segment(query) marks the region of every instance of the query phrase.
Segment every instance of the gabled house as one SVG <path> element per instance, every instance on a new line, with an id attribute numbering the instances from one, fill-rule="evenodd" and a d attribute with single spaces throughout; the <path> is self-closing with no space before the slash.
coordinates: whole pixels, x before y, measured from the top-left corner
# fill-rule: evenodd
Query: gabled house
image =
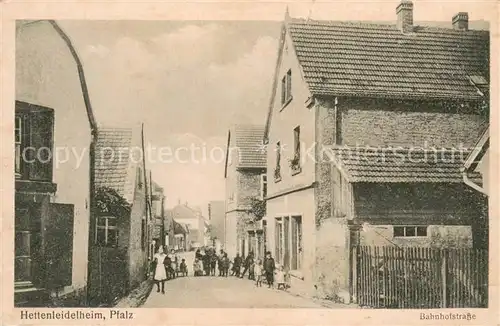
<path id="1" fill-rule="evenodd" d="M 488 196 L 489 194 L 489 151 L 490 143 L 489 127 L 477 141 L 470 154 L 466 161 L 462 170 L 464 182 L 469 186 L 478 191 Z M 482 182 L 478 184 L 469 178 L 469 175 L 475 172 L 481 173 L 482 178 Z"/>
<path id="2" fill-rule="evenodd" d="M 269 247 L 278 262 L 290 271 L 292 286 L 307 293 L 338 297 L 349 302 L 353 296 L 352 248 L 358 245 L 442 246 L 481 246 L 485 239 L 474 236 L 474 229 L 485 229 L 484 201 L 462 182 L 461 167 L 472 146 L 488 126 L 489 50 L 489 32 L 469 30 L 467 13 L 458 13 L 450 22 L 450 28 L 425 27 L 413 24 L 413 3 L 404 0 L 396 7 L 396 24 L 320 21 L 290 18 L 287 12 L 282 28 L 272 92 L 263 141 L 267 144 L 267 172 L 269 176 L 266 215 Z M 469 176 L 476 181 L 480 177 L 476 172 Z"/>
<path id="3" fill-rule="evenodd" d="M 27 21 L 17 20 L 16 24 L 15 81 L 15 157 L 14 165 L 15 183 L 15 248 L 14 269 L 14 306 L 41 306 L 50 305 L 50 298 L 57 298 L 55 305 L 85 306 L 85 290 L 87 283 L 87 255 L 92 181 L 90 164 L 95 122 L 86 87 L 84 73 L 77 53 L 68 37 L 55 21 Z"/>
<path id="4" fill-rule="evenodd" d="M 205 239 L 205 226 L 204 219 L 199 209 L 189 206 L 188 203 L 182 204 L 180 202 L 175 206 L 169 210 L 169 214 L 172 216 L 173 220 L 183 225 L 188 225 L 189 232 L 189 236 L 185 243 L 187 250 L 191 250 L 192 246 L 203 246 Z"/>
<path id="5" fill-rule="evenodd" d="M 150 250 L 149 219 L 148 179 L 143 156 L 139 155 L 139 150 L 143 150 L 142 132 L 137 128 L 131 128 L 99 127 L 96 146 L 95 175 L 96 199 L 96 211 L 90 223 L 89 297 L 91 305 L 104 304 L 109 304 L 138 285 L 145 279 L 148 269 L 148 254 Z"/>
<path id="6" fill-rule="evenodd" d="M 262 257 L 265 249 L 264 225 L 259 217 L 254 214 L 253 205 L 258 204 L 265 198 L 267 189 L 266 160 L 266 150 L 262 142 L 265 127 L 258 125 L 235 125 L 228 132 L 226 159 L 224 176 L 226 180 L 225 188 L 226 192 L 225 227 L 225 240 L 224 247 L 229 256 L 233 257 L 238 253 L 246 256 L 252 250 L 256 256 Z"/>

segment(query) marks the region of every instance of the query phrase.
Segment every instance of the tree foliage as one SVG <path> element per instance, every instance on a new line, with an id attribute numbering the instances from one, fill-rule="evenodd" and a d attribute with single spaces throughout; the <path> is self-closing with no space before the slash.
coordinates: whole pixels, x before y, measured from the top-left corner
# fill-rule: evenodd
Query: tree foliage
<path id="1" fill-rule="evenodd" d="M 250 202 L 250 207 L 251 205 L 250 211 L 255 217 L 255 221 L 258 221 L 262 219 L 266 214 L 266 202 L 263 200 L 256 198 L 252 198 Z"/>
<path id="2" fill-rule="evenodd" d="M 107 215 L 117 216 L 117 217 L 126 215 L 130 214 L 131 206 L 116 190 L 108 187 L 100 187 L 96 189 L 95 194 L 96 207 L 99 214 L 102 215 L 106 214 Z"/>

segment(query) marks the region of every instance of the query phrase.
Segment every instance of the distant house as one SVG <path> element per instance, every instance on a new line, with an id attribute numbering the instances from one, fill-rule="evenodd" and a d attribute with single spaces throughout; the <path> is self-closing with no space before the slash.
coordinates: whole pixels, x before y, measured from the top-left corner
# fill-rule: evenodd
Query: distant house
<path id="1" fill-rule="evenodd" d="M 143 148 L 141 131 L 136 128 L 119 128 L 99 127 L 96 148 L 95 173 L 95 182 L 97 201 L 96 214 L 91 221 L 90 243 L 89 278 L 89 297 L 91 304 L 109 303 L 136 286 L 145 279 L 147 271 L 148 253 L 150 249 L 150 242 L 148 238 L 148 218 L 147 173 L 145 172 L 144 161 L 135 154 L 134 148 Z M 130 207 L 127 212 L 114 207 L 117 202 Z"/>
<path id="2" fill-rule="evenodd" d="M 231 128 L 228 133 L 226 161 L 225 168 L 226 190 L 225 237 L 224 247 L 232 258 L 238 253 L 245 255 L 252 251 L 261 258 L 266 247 L 264 232 L 265 226 L 260 218 L 256 216 L 252 210 L 252 204 L 258 201 L 263 201 L 266 195 L 267 187 L 266 162 L 266 151 L 263 146 L 262 139 L 265 127 L 257 125 L 236 125 Z"/>
<path id="3" fill-rule="evenodd" d="M 279 264 L 290 270 L 292 286 L 311 294 L 317 292 L 329 296 L 337 295 L 347 301 L 353 299 L 353 283 L 352 248 L 357 245 L 442 246 L 470 247 L 484 245 L 485 239 L 474 230 L 484 228 L 484 201 L 463 183 L 460 169 L 472 146 L 488 126 L 489 50 L 489 32 L 469 30 L 467 13 L 460 13 L 454 16 L 449 28 L 425 27 L 413 25 L 413 3 L 404 0 L 397 8 L 397 23 L 390 25 L 356 22 L 340 22 L 294 19 L 287 15 L 282 26 L 274 81 L 265 132 L 264 142 L 268 145 L 267 162 L 268 188 L 266 214 L 269 247 Z M 477 172 L 469 177 L 478 179 Z"/>
<path id="4" fill-rule="evenodd" d="M 186 251 L 191 249 L 191 242 L 189 238 L 189 226 L 186 224 L 182 224 L 174 220 L 173 223 L 174 240 L 173 245 L 174 245 L 174 249 L 182 251 Z"/>
<path id="5" fill-rule="evenodd" d="M 77 52 L 68 41 L 67 36 L 54 21 L 23 21 L 17 20 L 16 24 L 15 47 L 15 159 L 14 163 L 15 183 L 15 249 L 14 270 L 14 306 L 45 306 L 51 296 L 64 305 L 85 305 L 85 287 L 87 283 L 87 255 L 91 197 L 90 151 L 95 123 L 92 109 L 83 102 L 89 95 L 81 88 L 85 83 Z M 54 160 L 54 153 L 58 154 L 58 160 Z"/>
<path id="6" fill-rule="evenodd" d="M 152 212 L 152 216 L 154 221 L 154 225 L 152 238 L 155 243 L 155 248 L 154 253 L 160 245 L 165 245 L 165 235 L 167 234 L 168 230 L 165 229 L 165 225 L 164 218 L 165 220 L 164 209 L 164 204 L 165 200 L 164 191 L 154 180 L 151 184 L 151 192 Z"/>
<path id="7" fill-rule="evenodd" d="M 183 204 L 179 204 L 170 209 L 170 213 L 175 221 L 183 225 L 188 225 L 189 231 L 189 243 L 187 243 L 186 249 L 190 250 L 193 245 L 202 246 L 204 245 L 205 237 L 205 222 L 200 210 L 189 206 L 188 203 Z"/>

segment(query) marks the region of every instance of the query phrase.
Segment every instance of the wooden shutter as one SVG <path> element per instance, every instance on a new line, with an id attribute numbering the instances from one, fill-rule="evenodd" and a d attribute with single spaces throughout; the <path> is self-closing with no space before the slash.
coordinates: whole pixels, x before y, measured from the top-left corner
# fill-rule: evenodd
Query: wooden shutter
<path id="1" fill-rule="evenodd" d="M 46 272 L 45 285 L 48 289 L 53 288 L 67 286 L 72 284 L 73 237 L 74 213 L 74 204 L 69 204 L 50 203 L 48 213 L 42 220 L 44 249 L 45 267 Z M 81 257 L 84 262 L 87 257 Z"/>
<path id="2" fill-rule="evenodd" d="M 289 242 L 290 238 L 289 231 L 289 225 L 290 221 L 289 217 L 285 217 L 283 223 L 283 237 L 284 247 L 283 249 L 284 253 L 283 264 L 284 268 L 288 270 L 290 267 L 290 249 Z"/>
<path id="3" fill-rule="evenodd" d="M 33 149 L 29 151 L 30 158 L 29 169 L 29 179 L 37 181 L 52 181 L 53 157 L 53 141 L 54 119 L 54 114 L 53 110 L 46 108 L 35 108 L 29 113 L 30 127 L 30 145 Z M 37 157 L 37 153 L 40 153 L 41 160 Z"/>
<path id="4" fill-rule="evenodd" d="M 293 218 L 292 219 L 292 247 L 292 256 L 291 269 L 295 270 L 298 266 L 297 260 L 298 258 L 298 243 L 297 239 L 298 235 L 298 229 L 297 218 L 295 217 Z"/>

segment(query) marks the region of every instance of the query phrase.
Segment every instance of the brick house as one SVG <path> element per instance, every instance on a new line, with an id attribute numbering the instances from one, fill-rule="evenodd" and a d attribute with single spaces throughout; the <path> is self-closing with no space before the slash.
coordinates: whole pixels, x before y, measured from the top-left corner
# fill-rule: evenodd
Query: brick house
<path id="1" fill-rule="evenodd" d="M 41 306 L 50 305 L 52 300 L 56 300 L 55 305 L 84 305 L 87 280 L 87 255 L 91 197 L 91 182 L 90 155 L 95 127 L 95 122 L 92 110 L 88 102 L 84 74 L 77 54 L 68 37 L 54 21 L 16 21 L 15 83 L 15 217 L 14 300 L 15 306 Z"/>
<path id="2" fill-rule="evenodd" d="M 265 131 L 264 143 L 274 151 L 267 151 L 267 173 L 270 177 L 267 198 L 267 222 L 269 247 L 278 262 L 290 270 L 292 286 L 306 293 L 337 297 L 350 302 L 352 246 L 360 245 L 440 246 L 470 246 L 484 242 L 473 229 L 484 229 L 484 200 L 463 184 L 460 169 L 470 148 L 488 126 L 489 32 L 468 30 L 468 16 L 465 12 L 454 16 L 449 28 L 426 27 L 413 25 L 413 4 L 404 0 L 396 9 L 397 23 L 390 25 L 356 22 L 339 22 L 292 19 L 287 13 L 282 28 L 275 75 Z M 414 154 L 419 158 L 417 163 L 409 159 Z M 473 172 L 470 177 L 476 180 L 480 177 Z"/>
<path id="3" fill-rule="evenodd" d="M 150 245 L 150 219 L 148 199 L 148 181 L 144 158 L 135 155 L 142 146 L 142 134 L 138 128 L 119 128 L 99 127 L 96 146 L 95 173 L 95 181 L 96 193 L 101 189 L 111 189 L 130 206 L 130 210 L 125 213 L 115 214 L 97 210 L 90 223 L 89 293 L 90 305 L 109 304 L 140 284 L 146 278 Z"/>
<path id="4" fill-rule="evenodd" d="M 225 239 L 224 246 L 230 257 L 234 257 L 238 253 L 245 255 L 252 251 L 259 256 L 263 255 L 265 248 L 264 225 L 261 220 L 257 222 L 251 206 L 253 200 L 263 200 L 266 194 L 267 188 L 266 161 L 266 152 L 262 145 L 262 138 L 264 131 L 264 127 L 255 125 L 236 125 L 229 130 L 228 135 L 224 176 L 226 180 Z"/>

